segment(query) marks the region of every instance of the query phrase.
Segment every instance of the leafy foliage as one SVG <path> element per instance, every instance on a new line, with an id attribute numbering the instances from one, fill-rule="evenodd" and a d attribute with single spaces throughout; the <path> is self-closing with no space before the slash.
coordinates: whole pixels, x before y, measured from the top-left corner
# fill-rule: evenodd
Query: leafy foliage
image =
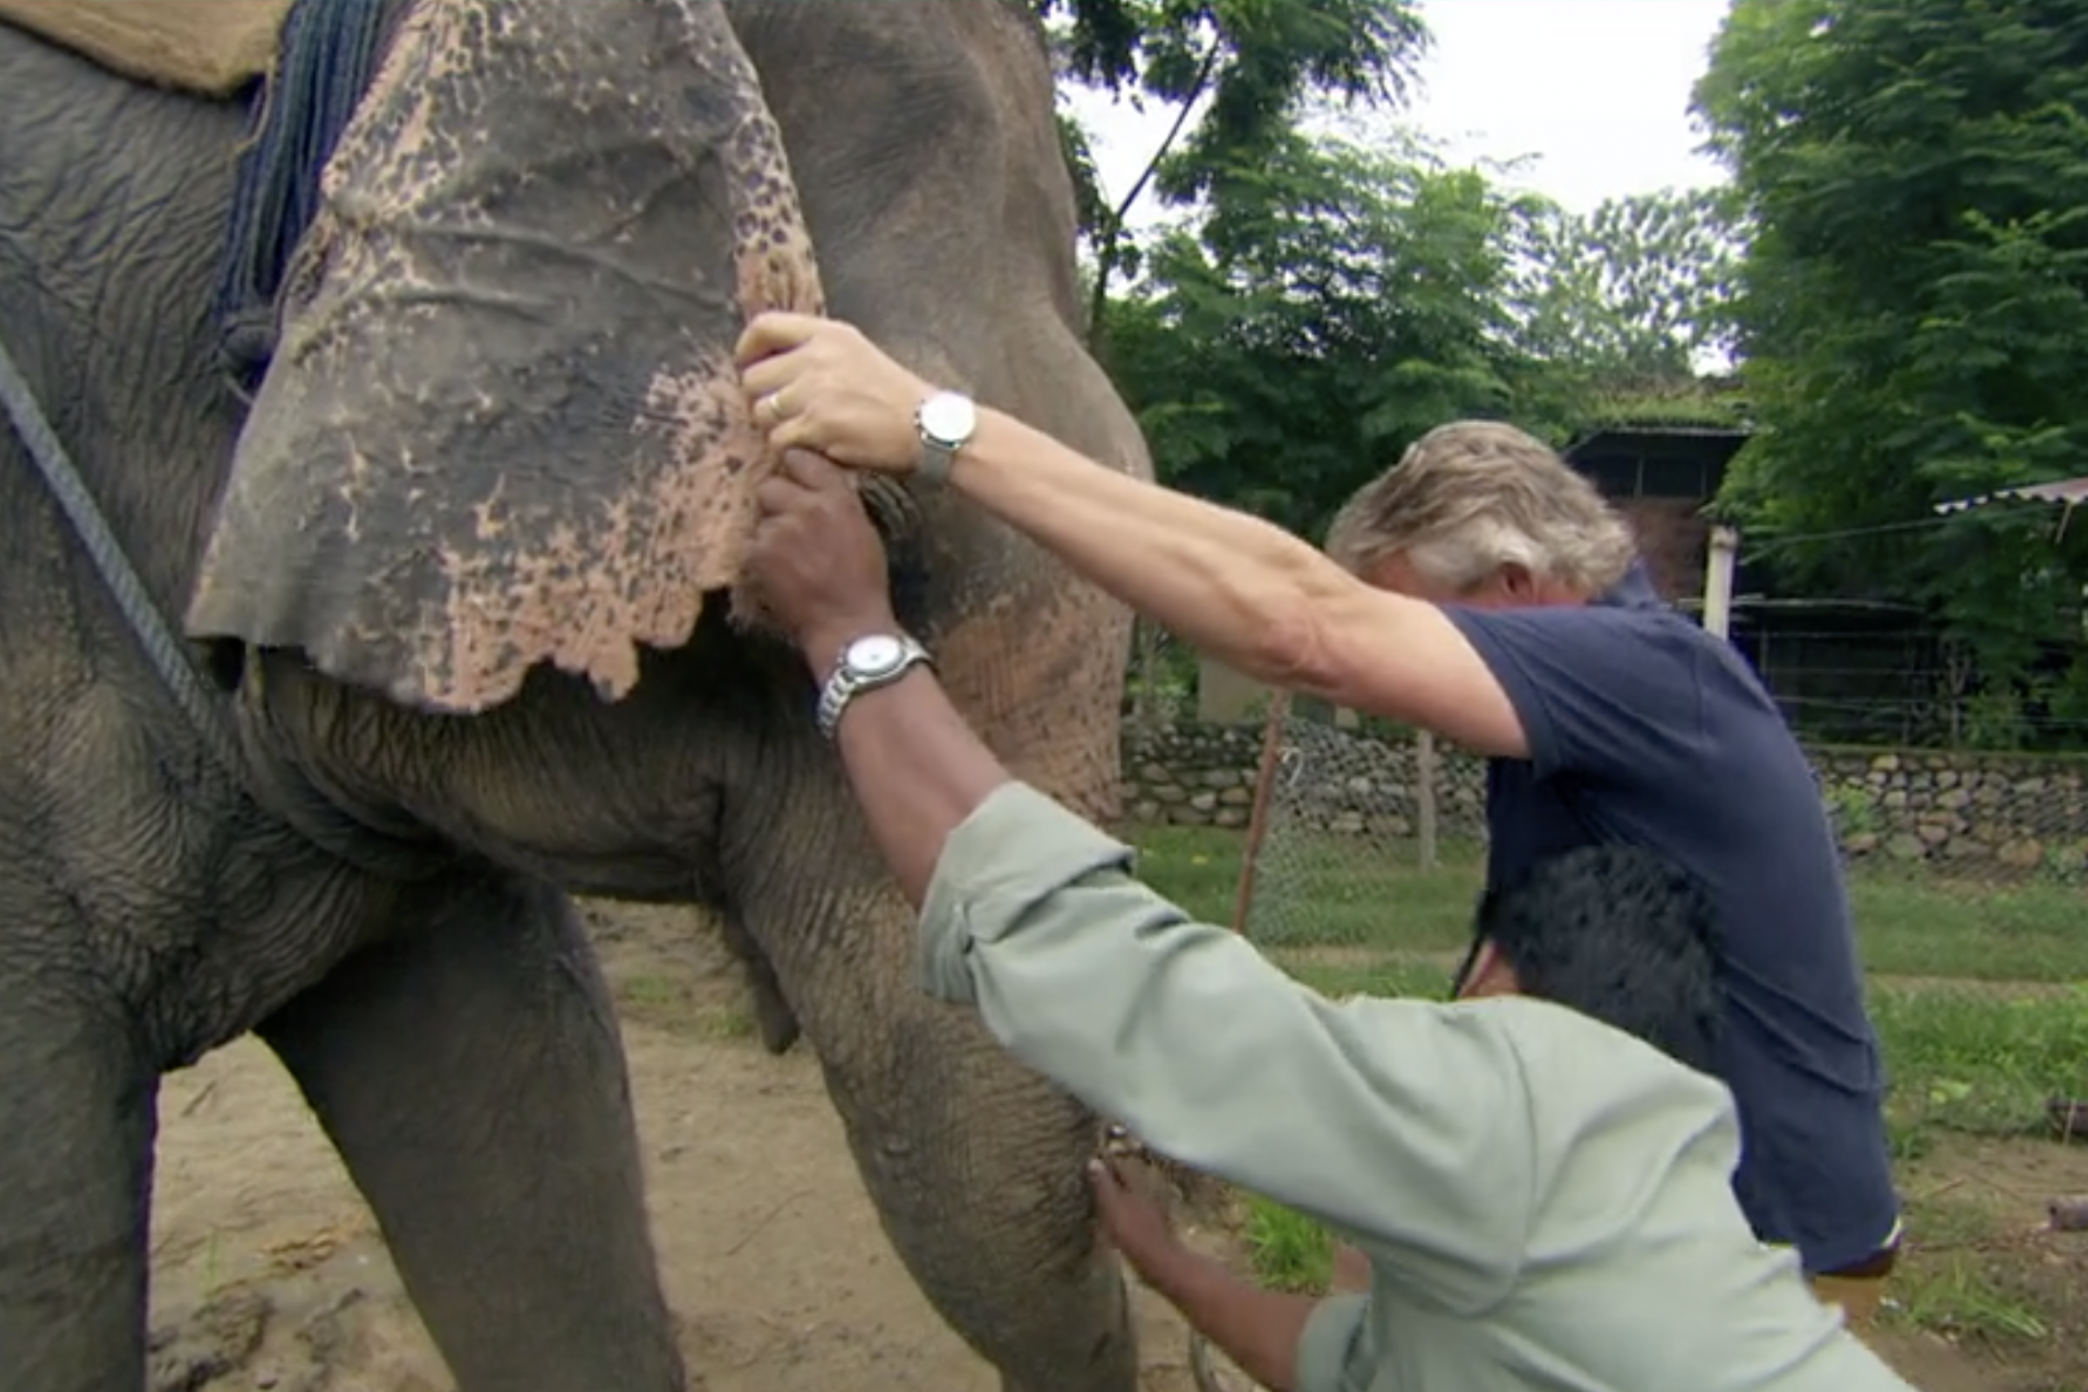
<path id="1" fill-rule="evenodd" d="M 2011 713 L 2027 702 L 2053 715 L 2088 713 L 2088 673 L 2054 666 L 2047 643 L 2077 637 L 2088 554 L 2074 537 L 2061 543 L 2049 510 L 1991 507 L 1935 519 L 1934 503 L 2088 469 L 2088 206 L 2088 11 L 2070 0 L 1735 0 L 1695 99 L 1756 234 L 1739 273 L 1736 317 L 1749 395 L 1762 427 L 1731 473 L 1726 501 L 1758 536 L 1825 534 L 1820 545 L 1786 539 L 1777 554 L 1789 577 L 1844 593 L 1925 601 L 1976 656 L 1988 699 Z"/>
<path id="2" fill-rule="evenodd" d="M 1467 416 L 1503 418 L 1561 442 L 1579 427 L 1625 420 L 1670 419 L 1729 425 L 1737 418 L 1731 392 L 1712 392 L 1691 372 L 1690 357 L 1717 323 L 1716 293 L 1733 251 L 1707 202 L 1686 194 L 1621 201 L 1579 218 L 1538 197 L 1510 194 L 1475 168 L 1451 168 L 1420 138 L 1381 130 L 1369 146 L 1340 137 L 1287 134 L 1249 166 L 1223 171 L 1229 195 L 1190 224 L 1158 235 L 1143 251 L 1143 278 L 1107 308 L 1104 361 L 1141 415 L 1163 478 L 1181 488 L 1255 511 L 1312 535 L 1356 488 L 1394 461 L 1413 439 L 1438 423 Z"/>
<path id="3" fill-rule="evenodd" d="M 1719 190 L 1664 191 L 1607 200 L 1585 215 L 1548 205 L 1527 221 L 1524 260 L 1525 347 L 1533 356 L 1576 365 L 1596 377 L 1672 385 L 1693 381 L 1698 359 L 1729 352 L 1731 335 L 1727 308 L 1741 248 L 1727 200 Z"/>
<path id="4" fill-rule="evenodd" d="M 1290 134 L 1249 168 L 1226 171 L 1235 193 L 1193 229 L 1166 232 L 1150 250 L 1138 295 L 1111 303 L 1106 362 L 1141 416 L 1163 476 L 1178 487 L 1247 507 L 1302 532 L 1316 531 L 1352 490 L 1390 463 L 1422 430 L 1458 416 L 1507 414 L 1528 400 L 1535 369 L 1517 353 L 1511 295 L 1516 223 L 1530 211 L 1471 171 L 1446 168 L 1418 144 L 1390 152 Z"/>
<path id="5" fill-rule="evenodd" d="M 1095 318 L 1117 271 L 1135 271 L 1135 251 L 1124 232 L 1130 208 L 1149 190 L 1167 204 L 1224 206 L 1238 196 L 1254 202 L 1258 191 L 1237 181 L 1289 141 L 1306 98 L 1371 104 L 1402 101 L 1428 37 L 1411 0 L 1029 0 L 1035 11 L 1056 34 L 1065 75 L 1075 81 L 1176 109 L 1176 121 L 1145 173 L 1113 205 L 1102 196 L 1083 135 L 1070 130 L 1067 142 L 1082 200 L 1082 228 L 1095 253 Z"/>
<path id="6" fill-rule="evenodd" d="M 1210 194 L 1225 170 L 1242 167 L 1258 152 L 1271 149 L 1289 133 L 1300 102 L 1308 93 L 1333 94 L 1348 100 L 1395 101 L 1405 96 L 1428 35 L 1409 0 L 1031 0 L 1046 22 L 1059 21 L 1066 75 L 1080 82 L 1181 108 L 1209 98 L 1204 115 L 1158 176 L 1158 192 L 1180 205 Z"/>

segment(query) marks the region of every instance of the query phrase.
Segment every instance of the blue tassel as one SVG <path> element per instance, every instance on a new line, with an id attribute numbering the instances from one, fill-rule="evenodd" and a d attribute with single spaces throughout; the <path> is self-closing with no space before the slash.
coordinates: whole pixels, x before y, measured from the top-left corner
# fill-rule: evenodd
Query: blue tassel
<path id="1" fill-rule="evenodd" d="M 296 0 L 286 18 L 276 72 L 255 92 L 247 137 L 239 155 L 228 221 L 228 238 L 214 313 L 221 335 L 221 352 L 242 396 L 257 387 L 273 355 L 277 336 L 278 300 L 291 258 L 319 211 L 321 172 L 377 73 L 390 20 L 402 0 Z"/>

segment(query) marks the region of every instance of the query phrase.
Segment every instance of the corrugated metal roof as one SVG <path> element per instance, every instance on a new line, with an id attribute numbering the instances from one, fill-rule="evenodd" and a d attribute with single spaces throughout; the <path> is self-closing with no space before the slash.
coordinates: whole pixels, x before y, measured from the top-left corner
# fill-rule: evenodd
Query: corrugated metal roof
<path id="1" fill-rule="evenodd" d="M 1726 440 L 1745 440 L 1753 433 L 1747 428 L 1706 423 L 1649 424 L 1622 423 L 1587 427 L 1586 433 L 1574 440 L 1563 452 L 1567 457 L 1606 437 L 1647 437 L 1708 438 Z"/>
<path id="2" fill-rule="evenodd" d="M 1935 505 L 1934 511 L 1939 514 L 1948 514 L 2003 501 L 2039 501 L 2070 507 L 2088 499 L 2088 475 L 2065 480 L 1996 491 L 1992 493 L 1948 501 Z"/>

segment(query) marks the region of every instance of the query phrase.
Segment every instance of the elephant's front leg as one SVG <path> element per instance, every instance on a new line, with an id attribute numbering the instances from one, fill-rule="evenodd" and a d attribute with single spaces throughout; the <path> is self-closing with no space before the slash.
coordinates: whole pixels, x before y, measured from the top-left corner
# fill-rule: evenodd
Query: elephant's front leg
<path id="1" fill-rule="evenodd" d="M 134 1392 L 145 1380 L 148 1200 L 157 1076 L 140 1043 L 135 1021 L 108 983 L 103 961 L 70 947 L 78 926 L 60 905 L 39 916 L 14 899 L 0 929 L 0 1007 L 0 1160 L 0 1386 L 11 1392 Z"/>
<path id="2" fill-rule="evenodd" d="M 769 949 L 808 1040 L 817 1052 L 861 1174 L 893 1246 L 936 1310 L 974 1350 L 997 1367 L 1007 1392 L 1130 1392 L 1137 1384 L 1137 1355 L 1122 1275 L 1114 1256 L 1098 1242 L 1084 1168 L 1098 1141 L 1097 1123 L 1085 1109 L 1001 1052 L 971 1013 L 934 1002 L 916 989 L 911 970 L 912 917 L 888 890 L 840 905 L 780 904 L 750 915 L 749 926 Z"/>
<path id="3" fill-rule="evenodd" d="M 525 882 L 459 877 L 427 890 L 393 939 L 354 958 L 266 1024 L 262 1033 L 294 1075 L 374 1211 L 403 1280 L 463 1392 L 679 1392 L 685 1380 L 659 1284 L 642 1201 L 641 1170 L 622 1049 L 607 992 L 567 900 L 546 888 Z"/>

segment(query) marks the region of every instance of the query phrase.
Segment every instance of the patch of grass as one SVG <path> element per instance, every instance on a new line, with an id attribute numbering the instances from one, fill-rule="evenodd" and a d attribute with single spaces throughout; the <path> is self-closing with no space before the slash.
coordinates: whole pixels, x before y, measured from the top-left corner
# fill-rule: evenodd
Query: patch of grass
<path id="1" fill-rule="evenodd" d="M 2081 931 L 2088 900 L 2079 890 L 2036 882 L 2002 887 L 1878 871 L 1852 873 L 1849 886 L 1859 945 L 1866 968 L 1875 974 L 1954 978 L 1967 980 L 2062 982 L 2088 980 L 2088 934 Z"/>
<path id="2" fill-rule="evenodd" d="M 1865 969 L 1874 975 L 2042 983 L 2088 981 L 2087 897 L 2077 888 L 2037 881 L 2000 886 L 1865 868 L 1852 873 L 1849 887 Z M 1421 870 L 1404 845 L 1391 854 L 1363 839 L 1331 835 L 1287 837 L 1260 867 L 1266 903 L 1299 905 L 1288 912 L 1271 911 L 1250 929 L 1262 947 L 1335 947 L 1393 954 L 1454 953 L 1463 948 L 1483 875 L 1480 851 L 1468 844 L 1445 844 L 1438 868 Z M 1206 922 L 1232 923 L 1244 838 L 1236 831 L 1171 826 L 1129 828 L 1123 834 L 1140 848 L 1139 873 L 1154 887 Z"/>
<path id="3" fill-rule="evenodd" d="M 639 1020 L 683 1034 L 718 1040 L 738 1040 L 751 1037 L 757 1028 L 750 1006 L 743 1000 L 717 1001 L 691 990 L 688 984 L 670 976 L 637 973 L 615 982 L 614 991 L 620 1010 L 627 1019 Z"/>
<path id="4" fill-rule="evenodd" d="M 683 990 L 672 980 L 666 977 L 644 974 L 633 974 L 616 983 L 615 995 L 626 1004 L 643 1010 L 656 1011 L 670 1010 L 683 1002 Z"/>
<path id="5" fill-rule="evenodd" d="M 750 1008 L 742 1001 L 715 1007 L 705 1012 L 702 1018 L 703 1031 L 714 1038 L 729 1040 L 749 1039 L 755 1032 L 755 1021 Z"/>
<path id="6" fill-rule="evenodd" d="M 1409 860 L 1390 859 L 1368 841 L 1334 836 L 1290 839 L 1259 868 L 1265 905 L 1310 897 L 1310 910 L 1274 915 L 1249 927 L 1262 946 L 1363 946 L 1386 951 L 1458 951 L 1465 945 L 1481 882 L 1481 860 L 1473 847 L 1447 846 L 1440 866 L 1425 871 Z M 1230 925 L 1234 916 L 1243 839 L 1238 832 L 1174 826 L 1136 829 L 1125 834 L 1139 849 L 1138 872 L 1150 885 L 1204 921 Z"/>
<path id="7" fill-rule="evenodd" d="M 1877 987 L 1868 1000 L 1891 1080 L 1890 1109 L 1896 1129 L 1916 1135 L 1927 1126 L 2000 1136 L 2045 1128 L 2044 1102 L 2054 1095 L 2074 1096 L 2088 1090 L 2088 990 L 2077 988 L 2055 994 L 2012 996 L 1939 985 L 1915 989 Z"/>
<path id="8" fill-rule="evenodd" d="M 221 1233 L 213 1228 L 207 1237 L 202 1258 L 200 1284 L 206 1296 L 216 1292 L 222 1283 L 222 1277 L 220 1269 L 221 1255 L 220 1241 Z"/>
<path id="9" fill-rule="evenodd" d="M 1923 1192 L 1918 1189 L 1905 1195 L 1905 1220 L 1909 1233 L 1908 1250 L 1930 1253 L 1952 1252 L 1977 1246 L 1994 1238 L 2000 1230 L 1999 1219 L 1990 1205 L 1965 1195 L 1953 1184 Z"/>
<path id="10" fill-rule="evenodd" d="M 1893 1305 L 1886 1313 L 1887 1321 L 1956 1336 L 1971 1336 L 1998 1341 L 2038 1341 L 2051 1332 L 2042 1315 L 1996 1283 L 1976 1255 L 1952 1251 L 1922 1262 L 1911 1261 L 1893 1275 L 1890 1288 Z"/>
<path id="11" fill-rule="evenodd" d="M 1333 1244 L 1329 1235 L 1316 1221 L 1258 1195 L 1249 1195 L 1247 1205 L 1247 1221 L 1242 1235 L 1261 1280 L 1274 1289 L 1315 1294 L 1326 1289 L 1331 1272 Z"/>
<path id="12" fill-rule="evenodd" d="M 1327 996 L 1337 999 L 1357 995 L 1439 999 L 1447 997 L 1452 969 L 1433 961 L 1389 956 L 1373 962 L 1344 957 L 1331 959 L 1310 949 L 1273 949 L 1266 954 L 1289 975 Z"/>

